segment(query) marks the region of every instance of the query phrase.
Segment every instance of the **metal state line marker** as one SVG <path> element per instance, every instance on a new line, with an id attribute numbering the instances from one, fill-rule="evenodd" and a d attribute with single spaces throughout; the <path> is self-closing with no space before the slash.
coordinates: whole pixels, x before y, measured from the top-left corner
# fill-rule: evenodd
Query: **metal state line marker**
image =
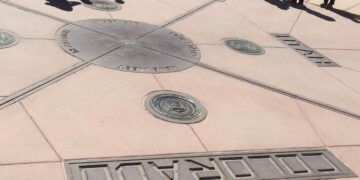
<path id="1" fill-rule="evenodd" d="M 208 6 L 216 2 L 223 2 L 226 0 L 211 0 L 193 9 L 186 12 L 182 15 L 176 17 L 164 22 L 164 23 L 161 24 L 156 28 L 136 38 L 139 39 L 161 28 L 166 27 L 174 23 L 186 18 L 187 17 Z"/>
<path id="2" fill-rule="evenodd" d="M 355 118 L 360 120 L 360 115 L 356 113 L 345 110 L 316 100 L 299 95 L 292 92 L 287 91 L 264 83 L 241 75 L 226 71 L 227 70 L 220 69 L 200 62 L 195 64 L 196 65 L 207 70 L 213 71 L 235 79 L 240 80 L 247 83 L 272 91 L 289 97 L 295 99 L 303 101 L 331 111 L 335 112 Z M 144 48 L 158 52 L 163 54 L 166 55 L 177 58 L 181 60 L 186 61 L 190 63 L 195 63 L 185 59 L 181 58 L 171 54 L 165 53 L 149 47 L 143 46 L 143 48 Z"/>
<path id="3" fill-rule="evenodd" d="M 114 48 L 114 49 L 91 60 L 82 62 L 74 65 L 53 75 L 46 78 L 15 93 L 5 98 L 1 99 L 0 100 L 0 110 L 21 100 L 45 88 L 81 70 L 91 65 L 93 61 L 105 55 L 122 47 L 121 45 L 120 47 Z"/>
<path id="4" fill-rule="evenodd" d="M 229 152 L 179 154 L 150 156 L 125 157 L 102 159 L 93 159 L 73 160 L 65 161 L 65 167 L 68 180 L 87 180 L 91 179 L 102 180 L 132 180 L 136 179 L 157 180 L 199 180 L 212 179 L 217 180 L 254 179 L 328 179 L 337 178 L 356 177 L 356 174 L 352 171 L 329 151 L 325 149 L 311 149 L 274 150 L 254 151 L 241 151 Z"/>
<path id="5" fill-rule="evenodd" d="M 0 100 L 0 110 L 25 98 L 32 94 L 37 92 L 46 87 L 65 78 L 74 73 L 91 65 L 93 61 L 101 57 L 100 56 L 96 58 L 89 61 L 85 61 L 77 64 L 61 71 L 55 74 L 33 84 L 4 98 Z M 31 12 L 35 14 L 43 16 L 67 24 L 72 24 L 88 30 L 103 34 L 111 37 L 116 38 L 116 37 L 84 27 L 78 25 L 66 20 L 35 10 L 18 5 L 10 2 L 6 2 L 0 1 L 2 3 L 19 9 L 27 12 Z M 225 1 L 223 0 L 210 0 L 210 1 L 193 9 L 178 17 L 170 19 L 161 25 L 151 31 L 146 33 L 138 38 L 142 37 L 161 28 L 171 24 L 176 21 L 183 19 L 192 14 L 217 1 Z M 103 56 L 116 50 L 122 47 L 121 46 L 114 49 L 102 55 Z"/>

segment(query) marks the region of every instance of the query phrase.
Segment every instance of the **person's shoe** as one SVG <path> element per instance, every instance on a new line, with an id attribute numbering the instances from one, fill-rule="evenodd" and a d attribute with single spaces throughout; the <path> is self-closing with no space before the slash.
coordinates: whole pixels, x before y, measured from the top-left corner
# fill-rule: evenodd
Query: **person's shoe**
<path id="1" fill-rule="evenodd" d="M 333 9 L 333 5 L 331 4 L 328 5 L 324 8 L 329 9 Z"/>
<path id="2" fill-rule="evenodd" d="M 298 5 L 303 5 L 304 3 L 303 2 L 299 2 Z"/>
<path id="3" fill-rule="evenodd" d="M 324 3 L 320 4 L 321 9 L 322 8 L 324 8 L 328 5 L 325 3 Z"/>

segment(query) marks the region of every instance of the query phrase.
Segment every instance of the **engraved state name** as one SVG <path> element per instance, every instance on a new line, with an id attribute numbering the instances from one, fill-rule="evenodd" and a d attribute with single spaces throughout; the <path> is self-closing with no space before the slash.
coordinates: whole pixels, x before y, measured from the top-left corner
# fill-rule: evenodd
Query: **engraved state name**
<path id="1" fill-rule="evenodd" d="M 68 36 L 71 31 L 69 30 L 64 30 L 60 33 L 60 37 L 61 45 L 65 48 L 70 52 L 74 54 L 78 53 L 80 51 L 78 50 L 72 46 L 68 39 Z"/>

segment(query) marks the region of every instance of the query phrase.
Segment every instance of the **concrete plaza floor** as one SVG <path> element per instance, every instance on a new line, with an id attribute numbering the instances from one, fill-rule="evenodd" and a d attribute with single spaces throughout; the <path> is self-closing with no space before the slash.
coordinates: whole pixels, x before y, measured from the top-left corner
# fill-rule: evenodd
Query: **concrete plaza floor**
<path id="1" fill-rule="evenodd" d="M 199 66 L 195 66 L 179 72 L 156 74 L 133 73 L 114 70 L 95 65 L 91 65 L 15 103 L 0 110 L 0 180 L 66 180 L 63 165 L 64 160 L 75 159 L 199 152 L 242 150 L 257 150 L 287 148 L 326 147 L 352 169 L 356 174 L 360 175 L 360 119 L 334 111 L 245 82 Z M 304 9 L 274 0 L 227 0 L 214 3 L 169 25 L 170 29 L 183 34 L 194 41 L 199 46 L 202 57 L 200 62 L 225 71 L 337 108 L 356 115 L 360 115 L 360 20 L 342 15 L 341 9 L 357 14 L 360 10 L 360 1 L 353 0 L 351 4 L 337 5 L 340 11 L 326 10 L 316 5 L 317 1 L 308 2 Z M 207 0 L 125 0 L 122 10 L 109 12 L 93 10 L 80 4 L 72 7 L 73 11 L 66 11 L 45 4 L 45 0 L 0 0 L 0 28 L 14 32 L 21 37 L 18 45 L 0 50 L 0 100 L 80 62 L 81 61 L 63 51 L 59 46 L 55 36 L 56 31 L 68 21 L 103 18 L 133 20 L 158 25 L 208 2 Z M 207 108 L 208 116 L 203 122 L 189 125 L 175 124 L 157 119 L 146 111 L 142 103 L 145 95 L 152 91 L 161 89 L 179 91 L 195 97 Z M 273 37 L 270 33 L 288 33 L 337 63 L 342 67 L 318 67 Z M 237 38 L 250 40 L 265 48 L 266 53 L 258 56 L 241 54 L 226 47 L 222 41 L 226 38 Z"/>

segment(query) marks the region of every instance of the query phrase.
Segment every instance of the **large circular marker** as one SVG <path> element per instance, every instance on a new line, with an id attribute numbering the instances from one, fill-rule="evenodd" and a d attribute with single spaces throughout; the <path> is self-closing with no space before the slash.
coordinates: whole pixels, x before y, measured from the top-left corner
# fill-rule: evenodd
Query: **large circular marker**
<path id="1" fill-rule="evenodd" d="M 193 66 L 198 63 L 201 57 L 200 50 L 192 41 L 181 34 L 168 29 L 141 22 L 122 20 L 97 19 L 93 20 L 88 20 L 78 21 L 61 27 L 57 32 L 57 39 L 60 46 L 68 53 L 84 61 L 90 61 L 94 64 L 113 69 L 124 71 L 146 73 L 162 73 L 173 72 L 183 70 Z"/>
<path id="2" fill-rule="evenodd" d="M 0 49 L 6 48 L 16 45 L 19 41 L 19 40 L 16 34 L 5 30 L 0 29 Z"/>
<path id="3" fill-rule="evenodd" d="M 250 41 L 242 39 L 225 39 L 224 41 L 226 46 L 238 52 L 246 54 L 255 55 L 261 55 L 265 53 L 265 50 L 260 46 Z"/>
<path id="4" fill-rule="evenodd" d="M 83 5 L 92 9 L 103 11 L 116 11 L 121 9 L 122 7 L 122 5 L 113 1 L 105 0 L 90 0 L 90 3 L 82 3 L 85 4 Z"/>
<path id="5" fill-rule="evenodd" d="M 197 99 L 193 97 L 179 92 L 171 91 L 154 91 L 147 95 L 144 104 L 147 111 L 148 111 L 156 117 L 167 121 L 176 123 L 187 124 L 199 122 L 205 119 L 207 115 L 207 111 Z"/>

